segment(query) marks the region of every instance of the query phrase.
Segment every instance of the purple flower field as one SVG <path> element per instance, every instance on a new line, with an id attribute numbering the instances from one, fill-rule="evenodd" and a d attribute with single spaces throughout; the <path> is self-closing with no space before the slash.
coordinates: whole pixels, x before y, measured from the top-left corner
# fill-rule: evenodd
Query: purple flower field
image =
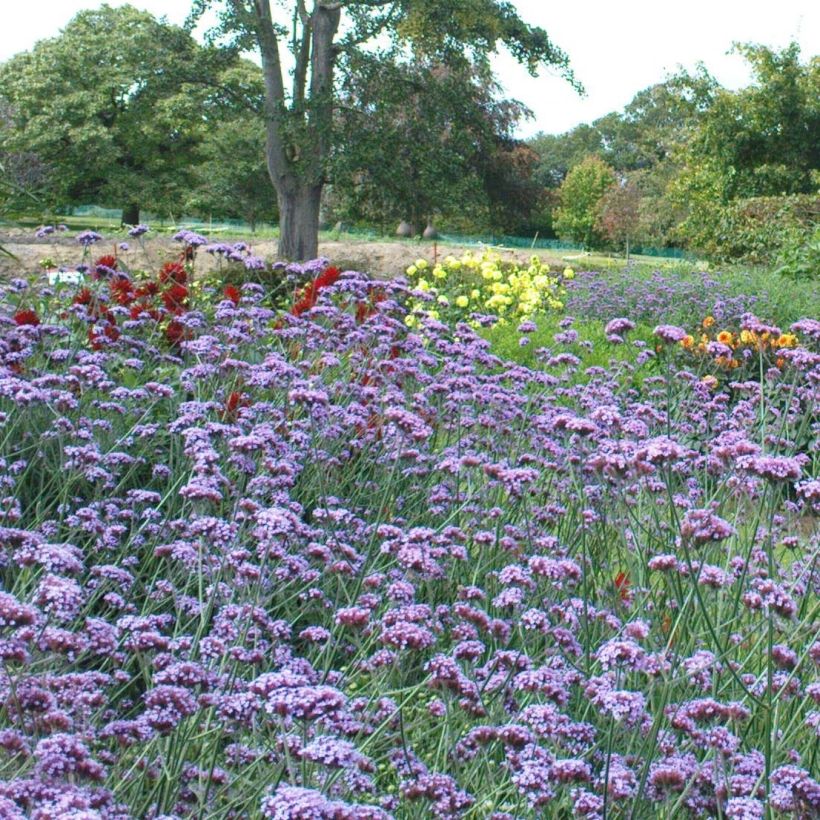
<path id="1" fill-rule="evenodd" d="M 579 357 L 556 351 L 533 368 L 501 360 L 478 329 L 421 318 L 409 329 L 407 282 L 374 282 L 358 272 L 334 273 L 296 312 L 275 307 L 260 284 L 222 290 L 165 266 L 162 292 L 108 266 L 86 290 L 14 279 L 0 300 L 0 817 L 45 820 L 243 818 L 358 820 L 385 818 L 812 818 L 820 816 L 820 486 L 817 449 L 820 323 L 811 317 L 781 330 L 755 305 L 733 304 L 749 340 L 789 338 L 774 362 L 761 341 L 758 358 L 720 380 L 705 377 L 680 342 L 704 316 L 654 315 L 654 346 L 638 345 L 609 366 L 582 370 Z M 593 288 L 571 295 L 573 315 L 606 323 L 621 352 L 639 315 Z"/>

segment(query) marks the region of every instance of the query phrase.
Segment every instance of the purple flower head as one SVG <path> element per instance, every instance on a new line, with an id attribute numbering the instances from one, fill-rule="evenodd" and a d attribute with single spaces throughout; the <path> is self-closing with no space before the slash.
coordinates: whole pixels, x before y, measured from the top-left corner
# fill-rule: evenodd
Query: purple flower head
<path id="1" fill-rule="evenodd" d="M 244 267 L 248 270 L 266 270 L 266 262 L 261 258 L 253 255 L 249 255 L 243 259 Z"/>
<path id="2" fill-rule="evenodd" d="M 798 336 L 810 338 L 814 340 L 820 340 L 820 321 L 812 318 L 804 318 L 791 325 L 790 329 Z"/>
<path id="3" fill-rule="evenodd" d="M 716 515 L 709 509 L 695 509 L 687 512 L 681 524 L 681 537 L 697 545 L 724 540 L 732 536 L 735 532 L 734 528 L 727 522 Z"/>
<path id="4" fill-rule="evenodd" d="M 147 233 L 150 229 L 148 225 L 141 223 L 129 229 L 128 234 L 133 238 L 137 238 L 141 237 Z"/>
<path id="5" fill-rule="evenodd" d="M 172 238 L 174 241 L 181 242 L 186 245 L 192 247 L 200 247 L 208 244 L 207 238 L 201 235 L 187 229 L 183 229 L 175 234 Z"/>
<path id="6" fill-rule="evenodd" d="M 660 340 L 668 344 L 676 344 L 683 340 L 687 335 L 685 330 L 679 326 L 671 325 L 657 325 L 653 332 Z"/>
<path id="7" fill-rule="evenodd" d="M 622 338 L 625 334 L 635 328 L 635 323 L 626 318 L 616 318 L 609 321 L 605 328 L 605 333 L 607 336 L 614 335 L 618 336 Z"/>
<path id="8" fill-rule="evenodd" d="M 37 772 L 47 778 L 59 779 L 77 775 L 93 780 L 102 780 L 105 775 L 105 769 L 96 761 L 91 758 L 90 751 L 79 735 L 58 733 L 39 741 L 34 751 Z"/>
<path id="9" fill-rule="evenodd" d="M 751 474 L 772 482 L 787 481 L 791 482 L 799 480 L 802 474 L 802 469 L 807 457 L 766 456 L 745 456 L 738 459 L 738 466 Z"/>
<path id="10" fill-rule="evenodd" d="M 91 230 L 86 230 L 77 235 L 77 242 L 86 248 L 102 240 L 104 238 L 98 233 Z"/>

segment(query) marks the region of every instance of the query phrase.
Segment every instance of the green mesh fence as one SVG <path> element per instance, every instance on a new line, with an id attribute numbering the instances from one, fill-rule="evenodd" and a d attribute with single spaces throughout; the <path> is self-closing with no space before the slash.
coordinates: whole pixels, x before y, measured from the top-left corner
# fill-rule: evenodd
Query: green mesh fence
<path id="1" fill-rule="evenodd" d="M 551 250 L 565 252 L 585 252 L 582 245 L 557 239 L 524 237 L 495 234 L 474 235 L 441 233 L 438 242 L 464 246 L 488 246 L 529 250 Z M 172 221 L 149 212 L 143 212 L 140 221 L 169 229 L 187 228 L 207 234 L 234 232 L 247 235 L 253 232 L 249 224 L 239 219 L 227 219 L 211 220 L 193 216 L 181 215 Z M 324 235 L 332 238 L 350 236 L 363 241 L 395 240 L 395 237 L 386 236 L 374 230 L 345 225 L 342 231 L 323 231 Z M 93 205 L 76 206 L 66 215 L 91 219 L 120 220 L 121 211 Z M 681 248 L 659 248 L 643 246 L 633 246 L 629 251 L 634 255 L 680 259 L 695 258 Z M 275 225 L 258 223 L 255 227 L 255 232 L 261 234 L 272 234 L 277 229 Z M 409 243 L 419 243 L 419 239 L 404 239 Z"/>

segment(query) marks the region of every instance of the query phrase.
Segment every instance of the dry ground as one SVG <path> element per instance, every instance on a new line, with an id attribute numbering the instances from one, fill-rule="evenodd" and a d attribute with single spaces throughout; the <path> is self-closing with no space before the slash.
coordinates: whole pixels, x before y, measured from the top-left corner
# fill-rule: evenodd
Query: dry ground
<path id="1" fill-rule="evenodd" d="M 340 266 L 367 272 L 376 277 L 391 277 L 403 273 L 407 266 L 420 257 L 432 262 L 436 253 L 440 258 L 449 254 L 459 255 L 467 250 L 477 251 L 477 248 L 452 245 L 434 245 L 430 242 L 404 241 L 372 241 L 344 239 L 337 241 L 328 241 L 320 243 L 320 254 Z M 82 259 L 82 250 L 73 236 L 54 235 L 43 239 L 36 239 L 31 231 L 12 230 L 0 231 L 0 244 L 17 257 L 17 262 L 0 256 L 0 274 L 6 276 L 37 271 L 42 259 L 49 259 L 57 266 L 73 267 Z M 181 247 L 166 235 L 153 237 L 140 243 L 120 234 L 95 245 L 91 250 L 94 257 L 113 252 L 118 242 L 128 239 L 131 250 L 120 253 L 132 270 L 154 270 L 164 262 L 177 256 Z M 270 261 L 277 259 L 275 241 L 262 240 L 251 243 L 254 253 Z M 537 255 L 557 268 L 561 268 L 571 261 L 571 256 L 562 257 L 556 252 L 539 251 Z M 522 261 L 528 259 L 532 252 L 524 250 L 499 250 L 506 259 Z M 208 254 L 200 253 L 196 266 L 203 270 L 213 269 L 217 262 Z M 214 241 L 232 241 L 221 235 Z M 247 237 L 241 237 L 242 241 L 249 241 Z"/>

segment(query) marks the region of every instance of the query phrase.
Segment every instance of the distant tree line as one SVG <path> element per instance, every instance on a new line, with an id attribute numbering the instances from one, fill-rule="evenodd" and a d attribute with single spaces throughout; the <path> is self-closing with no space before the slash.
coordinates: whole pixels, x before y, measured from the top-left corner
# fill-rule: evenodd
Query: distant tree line
<path id="1" fill-rule="evenodd" d="M 0 65 L 0 208 L 30 210 L 34 202 L 53 210 L 89 203 L 122 208 L 123 223 L 134 224 L 146 210 L 173 218 L 184 213 L 281 222 L 280 253 L 294 259 L 315 253 L 320 210 L 325 221 L 385 226 L 404 219 L 422 228 L 432 220 L 511 231 L 532 214 L 544 192 L 531 175 L 538 157 L 513 135 L 518 120 L 528 113 L 521 104 L 503 99 L 493 77 L 490 57 L 502 44 L 531 71 L 551 64 L 574 84 L 567 57 L 541 29 L 525 24 L 504 0 L 461 0 L 457 8 L 440 0 L 347 0 L 343 3 L 255 0 L 194 0 L 188 26 L 174 27 L 130 6 L 81 11 L 60 34 Z M 218 25 L 202 45 L 193 39 L 189 30 L 210 8 L 217 12 Z M 294 62 L 288 78 L 279 52 L 288 49 Z M 261 68 L 241 56 L 254 48 L 261 54 Z"/>
<path id="2" fill-rule="evenodd" d="M 638 93 L 622 112 L 613 113 L 561 135 L 537 135 L 528 144 L 538 155 L 535 177 L 550 193 L 548 219 L 552 233 L 593 247 L 626 249 L 629 245 L 682 246 L 714 258 L 766 262 L 777 256 L 785 244 L 816 242 L 820 202 L 820 57 L 803 63 L 797 43 L 778 51 L 758 45 L 735 45 L 753 69 L 753 84 L 735 93 L 722 88 L 702 65 L 693 73 L 681 72 Z"/>
<path id="3" fill-rule="evenodd" d="M 565 238 L 590 247 L 629 252 L 635 246 L 682 246 L 713 257 L 767 260 L 786 243 L 804 243 L 817 226 L 820 173 L 820 60 L 803 61 L 796 43 L 776 52 L 763 46 L 737 45 L 754 72 L 754 84 L 735 93 L 722 88 L 704 68 L 676 74 L 638 93 L 625 108 L 560 135 L 540 134 L 524 143 L 513 135 L 530 112 L 519 102 L 505 98 L 490 69 L 488 30 L 529 65 L 556 64 L 576 87 L 565 56 L 540 29 L 529 29 L 502 3 L 465 4 L 463 33 L 443 38 L 435 21 L 445 4 L 427 0 L 421 5 L 408 4 L 396 22 L 380 22 L 396 36 L 389 47 L 368 50 L 342 40 L 337 47 L 328 133 L 314 134 L 308 97 L 272 116 L 265 70 L 241 56 L 269 31 L 257 17 L 268 6 L 233 3 L 222 18 L 221 39 L 198 43 L 185 28 L 172 26 L 130 6 L 81 11 L 60 34 L 0 65 L 0 211 L 55 211 L 90 203 L 121 208 L 123 223 L 135 224 L 145 210 L 173 219 L 183 214 L 241 219 L 251 224 L 279 220 L 282 203 L 295 207 L 272 183 L 271 139 L 288 144 L 281 160 L 295 175 L 316 171 L 306 152 L 323 149 L 317 200 L 323 222 L 392 230 L 402 221 L 419 233 L 431 222 L 448 230 Z M 293 15 L 293 47 L 308 48 L 326 7 L 317 2 L 312 16 Z M 376 5 L 362 3 L 354 22 L 371 35 Z M 297 251 L 313 249 L 304 223 L 288 228 Z M 270 30 L 283 39 L 286 29 L 270 20 Z M 210 3 L 199 0 L 194 11 L 201 14 Z M 457 35 L 473 45 L 460 49 Z"/>

